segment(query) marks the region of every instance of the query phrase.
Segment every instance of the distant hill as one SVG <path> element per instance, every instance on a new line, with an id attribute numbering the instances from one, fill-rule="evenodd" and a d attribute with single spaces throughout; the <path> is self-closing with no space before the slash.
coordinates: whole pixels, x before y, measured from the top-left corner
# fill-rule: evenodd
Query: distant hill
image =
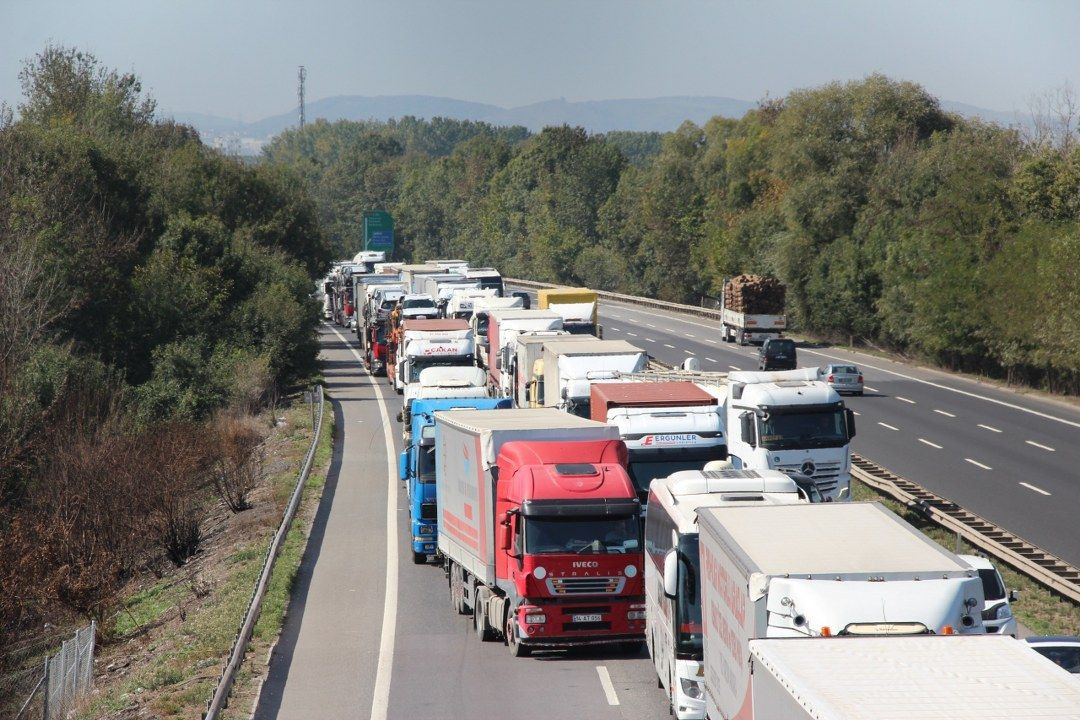
<path id="1" fill-rule="evenodd" d="M 550 100 L 512 108 L 427 95 L 388 95 L 384 96 L 341 96 L 326 98 L 307 104 L 306 115 L 309 120 L 385 120 L 407 116 L 430 118 L 439 116 L 453 119 L 485 121 L 497 125 L 521 125 L 535 132 L 546 126 L 566 124 L 584 127 L 593 133 L 620 130 L 667 132 L 675 129 L 686 119 L 701 125 L 714 116 L 739 118 L 757 103 L 728 97 L 690 96 L 572 102 L 564 99 Z M 194 126 L 208 143 L 245 154 L 254 154 L 273 137 L 297 123 L 298 111 L 294 110 L 250 123 L 205 114 L 184 112 L 162 114 Z M 1008 125 L 1024 124 L 1026 120 L 1020 114 L 991 110 L 949 101 L 942 101 L 942 106 L 950 111 Z"/>

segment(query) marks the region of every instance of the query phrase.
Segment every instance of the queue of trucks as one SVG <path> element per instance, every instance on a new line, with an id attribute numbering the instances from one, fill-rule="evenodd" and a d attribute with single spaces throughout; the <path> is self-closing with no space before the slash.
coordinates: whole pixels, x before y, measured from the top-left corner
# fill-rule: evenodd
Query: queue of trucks
<path id="1" fill-rule="evenodd" d="M 809 370 L 718 373 L 658 369 L 644 350 L 625 341 L 601 340 L 597 292 L 578 287 L 540 291 L 535 309 L 526 309 L 522 295 L 507 296 L 499 273 L 452 259 L 405 265 L 370 257 L 339 264 L 323 284 L 327 319 L 354 327 L 368 373 L 383 374 L 402 398 L 399 472 L 408 500 L 408 538 L 415 563 L 440 566 L 453 612 L 468 616 L 480 641 L 502 640 L 514 657 L 587 646 L 633 654 L 646 647 L 675 717 L 752 720 L 954 717 L 1075 717 L 1080 707 L 1080 682 L 1011 638 L 985 636 L 1016 631 L 1004 589 L 984 592 L 992 565 L 945 551 L 879 503 L 850 502 L 850 445 L 856 418 L 833 388 Z M 741 342 L 776 339 L 784 327 L 776 282 L 743 277 L 726 292 L 722 338 Z"/>

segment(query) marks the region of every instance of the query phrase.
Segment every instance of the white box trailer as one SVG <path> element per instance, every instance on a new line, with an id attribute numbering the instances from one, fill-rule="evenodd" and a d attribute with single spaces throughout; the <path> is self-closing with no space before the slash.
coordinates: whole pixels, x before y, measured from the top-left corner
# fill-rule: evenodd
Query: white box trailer
<path id="1" fill-rule="evenodd" d="M 978 575 L 957 556 L 934 543 L 881 504 L 860 502 L 754 507 L 705 508 L 699 513 L 702 604 L 706 685 L 722 708 L 732 708 L 749 683 L 749 641 L 770 637 L 801 638 L 858 635 L 985 633 L 981 619 L 984 592 Z"/>
<path id="2" fill-rule="evenodd" d="M 707 689 L 708 716 L 714 720 L 925 720 L 947 718 L 951 720 L 1061 720 L 1080 718 L 1080 677 L 1057 667 L 1022 642 L 1006 636 L 926 636 L 899 638 L 863 637 L 798 640 L 782 639 L 754 640 L 749 643 L 750 683 L 735 705 L 719 705 Z"/>
<path id="3" fill-rule="evenodd" d="M 544 406 L 561 408 L 584 417 L 590 417 L 590 404 L 591 386 L 593 382 L 617 382 L 620 373 L 636 373 L 645 370 L 649 359 L 645 351 L 623 340 L 594 340 L 590 342 L 565 342 L 555 341 L 544 344 L 543 356 L 544 390 Z"/>
<path id="4" fill-rule="evenodd" d="M 490 519 L 495 505 L 495 479 L 492 471 L 496 464 L 500 448 L 509 441 L 560 442 L 620 439 L 617 428 L 570 415 L 553 409 L 516 409 L 436 412 L 436 490 L 438 501 L 438 550 L 488 586 L 495 585 L 495 523 Z M 468 538 L 471 545 L 458 538 Z"/>

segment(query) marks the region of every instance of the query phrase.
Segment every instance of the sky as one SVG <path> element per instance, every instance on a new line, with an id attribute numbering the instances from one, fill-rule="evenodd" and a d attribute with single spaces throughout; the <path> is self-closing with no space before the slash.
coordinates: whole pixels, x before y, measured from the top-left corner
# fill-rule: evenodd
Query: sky
<path id="1" fill-rule="evenodd" d="M 708 94 L 750 100 L 877 72 L 919 83 L 941 98 L 996 110 L 1027 112 L 1032 97 L 1068 83 L 1080 87 L 1080 2 L 1074 0 L 832 1 L 624 0 L 133 0 L 0 0 L 0 100 L 15 106 L 19 98 L 18 72 L 22 62 L 51 42 L 91 51 L 108 66 L 137 73 L 163 110 L 197 112 L 250 121 L 294 108 L 297 66 L 306 65 L 308 101 L 336 95 L 426 94 L 510 106 L 563 97 L 570 101 Z"/>

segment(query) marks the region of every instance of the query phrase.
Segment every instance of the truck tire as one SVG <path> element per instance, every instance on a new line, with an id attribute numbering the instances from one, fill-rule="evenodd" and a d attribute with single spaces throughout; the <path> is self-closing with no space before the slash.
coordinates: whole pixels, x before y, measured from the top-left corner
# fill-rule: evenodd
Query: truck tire
<path id="1" fill-rule="evenodd" d="M 449 567 L 449 581 L 448 579 L 451 607 L 457 615 L 465 615 L 469 613 L 465 603 L 464 592 L 464 585 L 460 568 L 456 563 L 450 562 Z"/>
<path id="2" fill-rule="evenodd" d="M 413 551 L 413 563 L 418 565 L 422 565 L 427 563 L 428 554 L 421 552 L 417 552 Z"/>
<path id="3" fill-rule="evenodd" d="M 487 592 L 478 588 L 473 604 L 473 613 L 474 625 L 477 635 L 481 642 L 488 642 L 494 640 L 496 633 L 488 621 L 487 608 Z"/>
<path id="4" fill-rule="evenodd" d="M 530 650 L 521 643 L 517 635 L 517 622 L 511 609 L 507 614 L 506 618 L 504 634 L 506 643 L 514 657 L 526 657 L 530 655 Z"/>

